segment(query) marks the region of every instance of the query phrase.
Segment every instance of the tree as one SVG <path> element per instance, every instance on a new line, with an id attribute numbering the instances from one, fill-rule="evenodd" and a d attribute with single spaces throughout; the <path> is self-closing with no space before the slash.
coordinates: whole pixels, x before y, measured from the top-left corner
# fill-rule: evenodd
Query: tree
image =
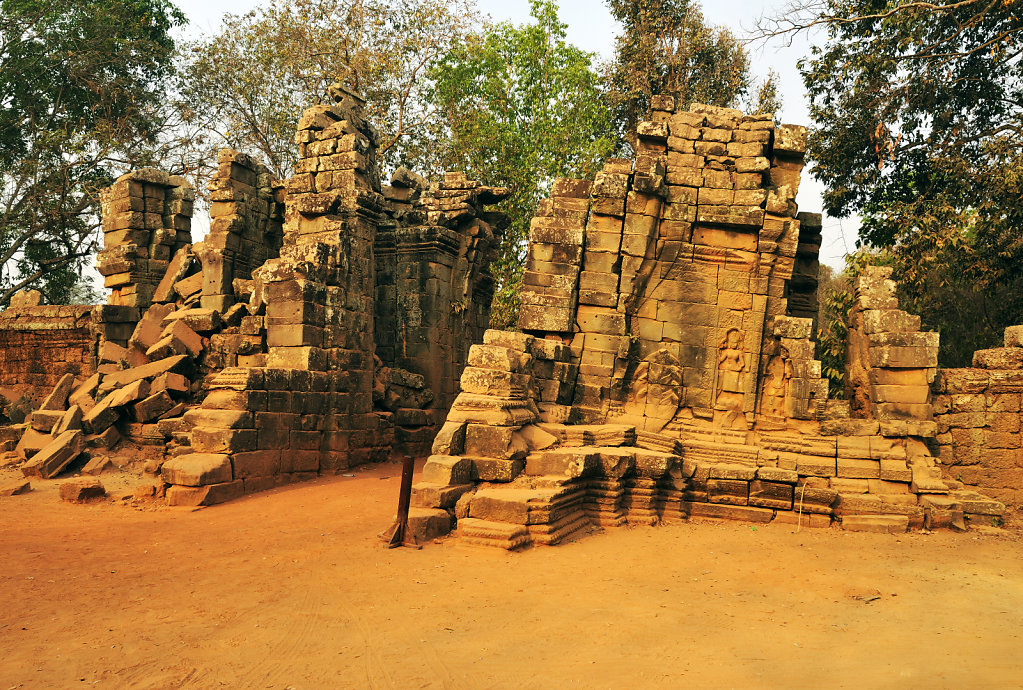
<path id="1" fill-rule="evenodd" d="M 96 0 L 86 3 L 70 0 L 0 0 L 0 267 L 0 304 L 7 304 L 13 292 L 26 287 L 39 287 L 50 303 L 66 302 L 79 288 L 80 268 L 95 252 L 98 223 L 98 191 L 124 169 L 147 161 L 160 122 L 156 114 L 174 47 L 169 31 L 184 22 L 184 16 L 166 0 Z"/>
<path id="2" fill-rule="evenodd" d="M 591 177 L 619 147 L 598 74 L 593 69 L 593 56 L 566 42 L 566 26 L 558 20 L 556 3 L 549 0 L 531 0 L 531 22 L 518 26 L 508 23 L 492 24 L 448 53 L 432 71 L 433 100 L 442 115 L 450 140 L 442 161 L 448 170 L 461 170 L 489 184 L 508 186 L 513 193 L 503 208 L 511 217 L 511 227 L 505 231 L 500 256 L 494 267 L 499 286 L 490 321 L 495 328 L 514 327 L 517 311 L 517 292 L 520 285 L 529 223 L 539 201 L 547 195 L 556 177 Z"/>
<path id="3" fill-rule="evenodd" d="M 622 137 L 632 140 L 637 122 L 647 118 L 651 95 L 672 95 L 680 107 L 687 107 L 697 102 L 728 107 L 740 107 L 751 112 L 773 112 L 780 107 L 776 90 L 776 76 L 771 72 L 764 83 L 757 85 L 751 72 L 749 58 L 742 43 L 727 29 L 708 25 L 697 3 L 692 0 L 607 0 L 612 16 L 622 24 L 622 33 L 616 38 L 615 57 L 605 68 L 613 102 L 616 107 Z"/>
<path id="4" fill-rule="evenodd" d="M 1019 3 L 1002 0 L 952 0 L 882 3 L 865 0 L 816 0 L 789 6 L 781 17 L 761 25 L 763 35 L 779 35 L 821 27 L 829 40 L 801 64 L 815 126 L 808 142 L 813 174 L 826 183 L 825 210 L 836 217 L 857 213 L 863 217 L 860 241 L 867 246 L 892 248 L 899 288 L 920 312 L 925 324 L 942 329 L 942 364 L 967 365 L 972 347 L 995 345 L 1004 326 L 1019 321 L 1023 300 L 1023 244 L 1021 240 L 1023 149 L 1023 12 Z"/>
<path id="5" fill-rule="evenodd" d="M 328 88 L 337 81 L 368 98 L 368 117 L 381 132 L 379 152 L 386 168 L 402 164 L 421 169 L 433 165 L 433 143 L 439 123 L 425 98 L 426 76 L 433 64 L 474 26 L 475 16 L 469 0 L 404 0 L 400 3 L 383 0 L 273 0 L 267 5 L 243 15 L 226 14 L 218 33 L 187 45 L 182 54 L 181 106 L 196 134 L 186 166 L 202 173 L 215 158 L 217 149 L 227 146 L 259 155 L 281 179 L 290 175 L 297 156 L 293 131 L 304 108 L 329 101 Z"/>

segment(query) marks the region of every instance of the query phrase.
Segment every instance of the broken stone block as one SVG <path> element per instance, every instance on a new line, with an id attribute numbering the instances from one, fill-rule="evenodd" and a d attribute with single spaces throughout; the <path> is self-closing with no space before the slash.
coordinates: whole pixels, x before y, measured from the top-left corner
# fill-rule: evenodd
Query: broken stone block
<path id="1" fill-rule="evenodd" d="M 83 414 L 81 408 L 76 405 L 72 405 L 63 415 L 51 432 L 55 436 L 70 430 L 78 430 L 82 429 L 82 424 Z"/>
<path id="2" fill-rule="evenodd" d="M 113 426 L 109 426 L 101 432 L 87 435 L 84 440 L 86 447 L 91 448 L 113 449 L 120 439 L 120 432 Z"/>
<path id="3" fill-rule="evenodd" d="M 414 537 L 417 542 L 421 543 L 450 534 L 453 521 L 451 515 L 446 510 L 429 508 L 410 508 L 406 530 L 407 535 Z"/>
<path id="4" fill-rule="evenodd" d="M 473 476 L 473 464 L 468 458 L 439 455 L 431 455 L 424 466 L 421 478 L 423 482 L 446 486 L 467 484 L 477 478 Z"/>
<path id="5" fill-rule="evenodd" d="M 203 276 L 201 272 L 177 281 L 174 285 L 174 291 L 183 299 L 187 299 L 192 296 L 199 294 L 202 288 L 203 280 Z"/>
<path id="6" fill-rule="evenodd" d="M 150 393 L 153 394 L 163 391 L 167 391 L 172 394 L 183 394 L 188 392 L 190 388 L 190 382 L 184 375 L 173 373 L 164 373 L 154 378 L 150 387 Z"/>
<path id="7" fill-rule="evenodd" d="M 38 409 L 41 410 L 58 410 L 63 411 L 66 406 L 68 397 L 71 392 L 74 385 L 74 376 L 71 374 L 65 374 L 58 382 L 47 397 L 43 400 Z"/>
<path id="8" fill-rule="evenodd" d="M 28 481 L 16 481 L 0 485 L 0 497 L 7 497 L 27 493 L 32 490 L 31 485 Z"/>
<path id="9" fill-rule="evenodd" d="M 157 418 L 175 407 L 176 403 L 165 390 L 164 390 L 143 399 L 136 403 L 132 407 L 132 415 L 135 420 L 139 422 L 148 422 Z"/>
<path id="10" fill-rule="evenodd" d="M 109 407 L 121 407 L 131 404 L 148 396 L 150 391 L 150 386 L 148 381 L 144 379 L 140 379 L 131 382 L 120 388 L 112 392 L 107 396 L 110 400 Z M 104 398 L 104 403 L 107 399 L 108 398 Z"/>
<path id="11" fill-rule="evenodd" d="M 100 391 L 108 391 L 142 379 L 154 378 L 166 372 L 181 373 L 191 367 L 190 357 L 184 355 L 179 355 L 169 358 L 158 360 L 142 366 L 108 374 L 101 380 Z"/>
<path id="12" fill-rule="evenodd" d="M 173 300 L 176 284 L 185 277 L 192 264 L 193 257 L 190 245 L 185 245 L 175 252 L 161 281 L 158 285 L 153 295 L 153 302 L 169 302 Z"/>
<path id="13" fill-rule="evenodd" d="M 169 506 L 205 506 L 218 504 L 233 500 L 244 495 L 244 480 L 238 480 L 217 484 L 211 484 L 197 487 L 180 485 L 175 485 L 168 488 L 166 492 L 166 501 Z"/>
<path id="14" fill-rule="evenodd" d="M 208 334 L 220 329 L 224 325 L 219 312 L 213 309 L 205 308 L 192 308 L 175 311 L 169 314 L 164 319 L 163 324 L 165 328 L 175 320 L 181 320 L 193 331 L 200 334 Z"/>
<path id="15" fill-rule="evenodd" d="M 50 479 L 58 474 L 82 453 L 84 437 L 81 431 L 73 430 L 66 432 L 55 438 L 41 450 L 30 458 L 26 464 L 22 466 L 22 472 L 27 476 L 39 476 L 46 479 Z"/>
<path id="16" fill-rule="evenodd" d="M 68 402 L 71 405 L 76 405 L 81 408 L 84 414 L 88 413 L 95 404 L 93 397 L 98 388 L 101 376 L 97 373 L 89 377 L 83 384 L 78 387 L 69 395 Z"/>
<path id="17" fill-rule="evenodd" d="M 92 499 L 105 497 L 106 493 L 105 488 L 99 480 L 94 478 L 76 478 L 62 483 L 59 488 L 59 493 L 61 500 L 74 503 L 80 503 Z"/>
<path id="18" fill-rule="evenodd" d="M 30 414 L 28 422 L 30 427 L 35 430 L 44 433 L 49 434 L 64 416 L 64 409 L 58 410 L 38 410 Z"/>
<path id="19" fill-rule="evenodd" d="M 113 468 L 113 462 L 108 458 L 104 456 L 98 456 L 89 460 L 82 469 L 81 473 L 85 475 L 98 476 L 108 469 Z"/>
<path id="20" fill-rule="evenodd" d="M 200 453 L 193 453 L 173 458 L 164 463 L 161 470 L 161 475 L 165 481 L 172 484 L 196 487 L 230 482 L 234 479 L 230 456 L 226 454 Z"/>
<path id="21" fill-rule="evenodd" d="M 105 363 L 118 363 L 128 360 L 129 354 L 128 349 L 110 341 L 103 341 L 99 350 L 99 361 Z"/>
<path id="22" fill-rule="evenodd" d="M 15 448 L 14 452 L 21 457 L 26 458 L 30 457 L 39 451 L 53 440 L 50 434 L 37 431 L 28 426 L 24 431 Z"/>

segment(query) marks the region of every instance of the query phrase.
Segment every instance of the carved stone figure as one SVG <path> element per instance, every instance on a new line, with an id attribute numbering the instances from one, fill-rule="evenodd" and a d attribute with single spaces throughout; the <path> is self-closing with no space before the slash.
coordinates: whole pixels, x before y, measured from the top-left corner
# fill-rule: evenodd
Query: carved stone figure
<path id="1" fill-rule="evenodd" d="M 790 386 L 793 375 L 793 366 L 789 358 L 788 351 L 781 347 L 779 352 L 769 360 L 766 370 L 761 401 L 761 413 L 772 416 L 786 418 L 790 416 L 790 405 L 791 393 Z"/>
<path id="2" fill-rule="evenodd" d="M 726 427 L 731 427 L 742 413 L 746 374 L 749 369 L 749 357 L 746 351 L 743 332 L 733 328 L 728 330 L 718 349 L 717 368 L 717 382 L 715 392 L 715 409 L 725 412 L 723 420 Z"/>

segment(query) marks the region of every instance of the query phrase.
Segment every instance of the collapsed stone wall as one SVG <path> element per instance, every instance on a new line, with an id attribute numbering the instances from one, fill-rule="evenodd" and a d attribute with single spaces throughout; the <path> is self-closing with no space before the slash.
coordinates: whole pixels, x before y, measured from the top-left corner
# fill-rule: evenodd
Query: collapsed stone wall
<path id="1" fill-rule="evenodd" d="M 926 395 L 935 373 L 936 335 L 919 332 L 919 322 L 900 310 L 886 273 L 869 271 L 857 284 L 850 347 L 855 405 L 830 404 L 812 336 L 820 216 L 797 213 L 795 202 L 806 137 L 803 127 L 775 126 L 770 115 L 744 116 L 737 111 L 706 106 L 676 112 L 670 99 L 656 98 L 650 121 L 639 124 L 636 160 L 610 160 L 592 182 L 559 179 L 532 222 L 519 325 L 523 333 L 488 332 L 471 350 L 461 387 L 414 492 L 414 531 L 427 537 L 453 528 L 466 541 L 503 547 L 555 543 L 588 526 L 654 522 L 693 515 L 828 525 L 836 518 L 848 529 L 892 530 L 963 523 L 966 518 L 1000 514 L 1005 507 L 942 477 L 930 449 L 936 429 Z"/>
<path id="2" fill-rule="evenodd" d="M 1021 430 L 1021 400 L 1023 396 L 1023 325 L 1005 329 L 1004 347 L 977 351 L 974 355 L 972 368 L 939 370 L 933 388 L 935 394 L 933 400 L 940 463 L 945 477 L 975 488 L 1017 509 L 1023 508 L 1023 434 Z"/>

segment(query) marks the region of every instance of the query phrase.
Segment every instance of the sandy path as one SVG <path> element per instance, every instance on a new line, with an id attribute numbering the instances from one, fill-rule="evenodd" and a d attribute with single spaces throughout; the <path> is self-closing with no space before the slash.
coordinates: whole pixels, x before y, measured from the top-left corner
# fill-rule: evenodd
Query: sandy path
<path id="1" fill-rule="evenodd" d="M 59 503 L 52 488 L 0 500 L 0 688 L 100 687 L 155 688 L 503 688 L 695 687 L 1006 688 L 1023 686 L 1023 545 L 1017 534 L 874 535 L 712 522 L 617 530 L 554 548 L 536 548 L 516 554 L 458 546 L 449 540 L 418 551 L 381 549 L 374 535 L 390 521 L 398 487 L 398 466 L 385 464 L 346 478 L 332 478 L 278 490 L 210 509 L 139 511 L 108 503 L 78 506 Z"/>

